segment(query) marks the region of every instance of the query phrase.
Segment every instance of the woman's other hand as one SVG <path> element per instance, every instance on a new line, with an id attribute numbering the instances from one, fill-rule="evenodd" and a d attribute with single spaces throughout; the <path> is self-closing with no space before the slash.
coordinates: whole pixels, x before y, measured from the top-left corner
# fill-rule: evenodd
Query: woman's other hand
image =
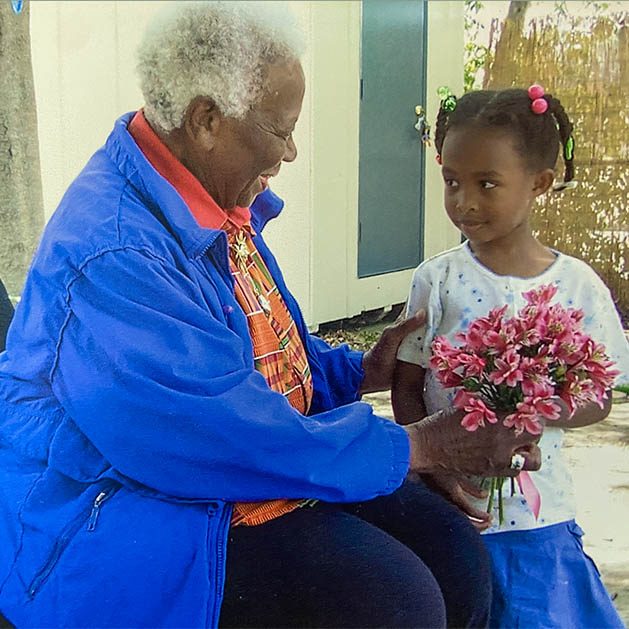
<path id="1" fill-rule="evenodd" d="M 472 480 L 465 475 L 458 472 L 437 471 L 431 474 L 422 475 L 424 482 L 432 489 L 443 496 L 462 511 L 470 520 L 474 527 L 481 532 L 491 526 L 492 516 L 486 510 L 478 509 L 469 498 L 474 497 L 478 499 L 487 499 L 488 495 L 486 491 L 482 489 Z"/>
<path id="2" fill-rule="evenodd" d="M 414 315 L 406 319 L 401 316 L 391 325 L 386 327 L 375 345 L 364 354 L 362 364 L 364 372 L 364 378 L 361 387 L 361 394 L 390 389 L 394 373 L 399 345 L 406 336 L 419 328 L 425 323 L 426 315 L 425 310 L 420 310 Z"/>
<path id="3" fill-rule="evenodd" d="M 512 458 L 515 453 L 521 454 L 525 460 L 523 470 L 538 470 L 541 465 L 541 454 L 536 442 L 540 435 L 531 435 L 525 432 L 517 437 L 513 429 L 504 427 L 501 422 L 470 432 L 463 428 L 460 423 L 464 412 L 453 409 L 448 409 L 431 415 L 420 421 L 404 427 L 409 435 L 411 447 L 411 456 L 410 467 L 411 471 L 422 473 L 434 473 L 440 471 L 458 472 L 483 476 L 516 476 L 520 470 L 510 467 Z"/>

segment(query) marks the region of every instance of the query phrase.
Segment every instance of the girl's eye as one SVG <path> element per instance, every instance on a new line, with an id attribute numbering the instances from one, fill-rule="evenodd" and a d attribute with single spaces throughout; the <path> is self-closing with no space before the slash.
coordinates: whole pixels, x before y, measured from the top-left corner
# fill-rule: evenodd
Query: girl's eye
<path id="1" fill-rule="evenodd" d="M 444 180 L 446 187 L 455 188 L 459 185 L 457 181 L 453 179 L 450 179 L 446 178 Z"/>
<path id="2" fill-rule="evenodd" d="M 481 184 L 484 189 L 492 189 L 496 187 L 496 184 L 493 183 L 489 181 L 483 181 L 482 184 Z"/>

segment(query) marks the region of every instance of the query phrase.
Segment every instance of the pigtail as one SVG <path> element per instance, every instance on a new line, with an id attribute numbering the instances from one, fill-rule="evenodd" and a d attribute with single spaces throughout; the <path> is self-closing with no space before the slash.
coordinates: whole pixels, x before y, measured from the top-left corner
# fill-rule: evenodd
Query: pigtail
<path id="1" fill-rule="evenodd" d="M 443 96 L 440 102 L 440 106 L 435 125 L 435 135 L 434 139 L 438 157 L 441 155 L 443 145 L 448 125 L 449 114 L 456 109 L 457 99 L 447 88 L 439 88 L 444 91 L 439 96 Z"/>
<path id="2" fill-rule="evenodd" d="M 557 191 L 566 189 L 576 184 L 574 180 L 574 151 L 575 145 L 572 133 L 573 129 L 573 124 L 569 119 L 559 99 L 549 95 L 545 95 L 549 105 L 549 110 L 555 119 L 558 128 L 562 149 L 562 153 L 565 169 L 563 182 L 553 186 L 553 190 Z M 572 182 L 572 185 L 566 185 Z"/>
<path id="3" fill-rule="evenodd" d="M 447 128 L 448 116 L 449 112 L 448 112 L 440 105 L 436 121 L 435 128 L 435 137 L 434 135 L 435 146 L 438 155 L 441 155 L 442 148 L 446 133 Z"/>

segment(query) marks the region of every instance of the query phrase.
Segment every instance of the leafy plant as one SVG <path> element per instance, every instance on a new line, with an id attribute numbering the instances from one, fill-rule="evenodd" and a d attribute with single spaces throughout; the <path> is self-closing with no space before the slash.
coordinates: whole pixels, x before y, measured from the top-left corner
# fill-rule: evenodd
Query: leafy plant
<path id="1" fill-rule="evenodd" d="M 479 12 L 483 7 L 483 3 L 478 0 L 465 0 L 464 26 L 465 32 L 464 63 L 464 91 L 467 92 L 474 89 L 477 75 L 479 70 L 483 67 L 488 60 L 488 55 L 491 55 L 489 48 L 482 44 L 477 43 L 478 35 L 479 31 L 485 27 L 477 18 Z"/>

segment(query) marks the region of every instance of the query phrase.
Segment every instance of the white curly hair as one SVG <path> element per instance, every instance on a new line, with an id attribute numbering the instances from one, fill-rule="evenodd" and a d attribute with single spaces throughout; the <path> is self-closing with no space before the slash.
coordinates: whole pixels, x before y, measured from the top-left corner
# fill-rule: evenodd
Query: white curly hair
<path id="1" fill-rule="evenodd" d="M 162 12 L 148 29 L 139 48 L 137 69 L 145 102 L 145 115 L 149 121 L 167 132 L 181 126 L 186 109 L 196 96 L 210 97 L 227 117 L 241 118 L 263 95 L 264 66 L 279 58 L 299 58 L 302 53 L 303 36 L 285 2 L 199 1 L 193 2 L 179 2 Z"/>

